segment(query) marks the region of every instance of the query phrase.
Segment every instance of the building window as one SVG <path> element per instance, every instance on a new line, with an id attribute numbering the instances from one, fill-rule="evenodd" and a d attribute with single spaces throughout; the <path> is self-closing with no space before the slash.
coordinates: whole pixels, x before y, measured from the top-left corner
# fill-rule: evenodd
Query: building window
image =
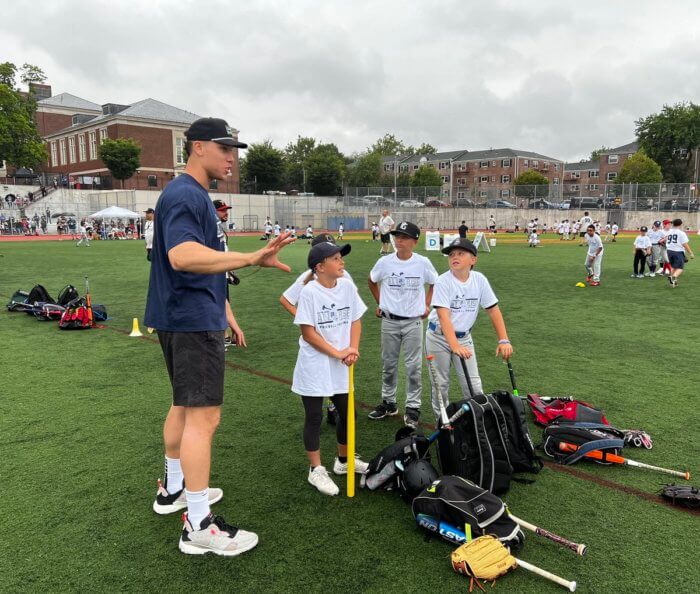
<path id="1" fill-rule="evenodd" d="M 535 168 L 539 166 L 539 161 L 537 160 L 533 160 L 532 163 L 532 167 L 536 167 Z"/>
<path id="2" fill-rule="evenodd" d="M 580 185 L 578 184 L 573 184 L 568 188 L 572 191 L 579 191 L 580 189 Z"/>
<path id="3" fill-rule="evenodd" d="M 148 187 L 157 187 L 157 176 L 152 174 L 147 176 L 147 183 Z"/>
<path id="4" fill-rule="evenodd" d="M 608 155 L 608 164 L 616 164 L 618 163 L 619 159 L 618 155 Z"/>
<path id="5" fill-rule="evenodd" d="M 613 181 L 615 180 L 617 176 L 617 172 L 608 172 L 607 177 L 607 181 Z"/>
<path id="6" fill-rule="evenodd" d="M 79 158 L 81 162 L 86 161 L 86 152 L 85 135 L 81 133 L 78 137 L 79 145 Z"/>
<path id="7" fill-rule="evenodd" d="M 457 163 L 456 166 L 457 171 L 467 171 L 467 164 L 465 163 Z"/>
<path id="8" fill-rule="evenodd" d="M 72 136 L 68 138 L 68 142 L 69 162 L 71 163 L 75 163 L 76 161 L 75 142 L 75 138 L 76 137 Z"/>
<path id="9" fill-rule="evenodd" d="M 209 189 L 214 190 L 218 189 L 218 180 L 216 179 L 212 179 L 210 182 Z"/>
<path id="10" fill-rule="evenodd" d="M 503 159 L 501 163 L 501 166 L 505 168 L 506 167 L 510 167 L 511 165 L 511 159 Z"/>
<path id="11" fill-rule="evenodd" d="M 559 179 L 558 177 L 554 177 L 552 181 L 553 183 L 553 185 L 559 185 Z"/>
<path id="12" fill-rule="evenodd" d="M 554 171 L 559 171 L 559 163 L 555 163 L 554 169 L 556 170 Z"/>
<path id="13" fill-rule="evenodd" d="M 599 170 L 590 170 L 589 173 L 589 178 L 598 178 L 599 176 Z"/>
<path id="14" fill-rule="evenodd" d="M 458 192 L 457 195 L 458 200 L 466 198 L 465 197 L 465 193 L 463 192 Z"/>
<path id="15" fill-rule="evenodd" d="M 510 190 L 506 189 L 502 190 L 501 191 L 501 196 L 502 198 L 506 198 L 510 196 Z"/>
<path id="16" fill-rule="evenodd" d="M 529 161 L 528 159 L 524 159 L 523 162 L 523 166 L 525 167 L 529 167 Z"/>
<path id="17" fill-rule="evenodd" d="M 461 177 L 457 179 L 457 185 L 464 186 L 466 185 L 466 179 L 467 178 Z"/>
<path id="18" fill-rule="evenodd" d="M 91 131 L 89 134 L 89 152 L 90 160 L 93 160 L 97 158 L 96 135 L 95 131 Z"/>
<path id="19" fill-rule="evenodd" d="M 58 162 L 57 146 L 55 141 L 54 141 L 50 143 L 51 157 L 52 165 L 53 167 L 57 167 L 59 163 Z"/>
<path id="20" fill-rule="evenodd" d="M 487 183 L 489 180 L 489 176 L 480 176 L 479 181 L 482 183 Z"/>
<path id="21" fill-rule="evenodd" d="M 439 163 L 439 169 L 448 169 L 450 168 L 450 164 L 449 161 L 444 161 Z"/>
<path id="22" fill-rule="evenodd" d="M 598 190 L 599 188 L 598 184 L 589 184 L 588 189 L 591 190 Z"/>
<path id="23" fill-rule="evenodd" d="M 399 165 L 399 171 L 402 172 L 407 172 L 408 170 L 408 165 Z"/>
<path id="24" fill-rule="evenodd" d="M 549 162 L 543 162 L 543 169 L 546 171 L 550 170 L 549 169 Z"/>
<path id="25" fill-rule="evenodd" d="M 483 168 L 487 168 L 489 165 L 489 161 L 481 161 L 480 163 L 480 167 Z"/>
<path id="26" fill-rule="evenodd" d="M 501 178 L 501 183 L 510 183 L 510 175 L 502 175 Z"/>
<path id="27" fill-rule="evenodd" d="M 176 165 L 185 165 L 186 161 L 185 152 L 185 147 L 186 141 L 184 137 L 177 137 L 175 141 L 175 159 Z"/>
<path id="28" fill-rule="evenodd" d="M 413 164 L 415 165 L 412 165 L 413 170 L 415 171 L 419 169 L 419 165 L 417 164 Z"/>
<path id="29" fill-rule="evenodd" d="M 60 139 L 59 144 L 61 163 L 61 165 L 65 165 L 67 164 L 66 153 L 66 148 L 65 139 Z"/>
<path id="30" fill-rule="evenodd" d="M 99 130 L 100 145 L 107 137 L 107 129 L 105 128 L 103 128 Z"/>
<path id="31" fill-rule="evenodd" d="M 480 198 L 486 198 L 488 195 L 488 193 L 489 192 L 481 190 L 479 194 Z"/>
<path id="32" fill-rule="evenodd" d="M 580 177 L 580 172 L 578 171 L 571 171 L 570 174 L 572 179 L 579 179 Z"/>
<path id="33" fill-rule="evenodd" d="M 445 183 L 449 183 L 450 181 L 450 176 L 441 176 L 442 182 Z"/>

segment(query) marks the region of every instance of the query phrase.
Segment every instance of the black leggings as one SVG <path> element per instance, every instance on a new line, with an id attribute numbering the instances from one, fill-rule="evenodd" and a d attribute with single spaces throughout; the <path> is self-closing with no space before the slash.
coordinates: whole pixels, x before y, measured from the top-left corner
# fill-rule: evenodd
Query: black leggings
<path id="1" fill-rule="evenodd" d="M 634 274 L 643 274 L 645 269 L 645 265 L 647 258 L 646 251 L 641 249 L 635 249 L 634 260 L 633 266 Z"/>
<path id="2" fill-rule="evenodd" d="M 302 400 L 305 411 L 305 418 L 303 434 L 304 444 L 306 451 L 316 451 L 320 449 L 320 433 L 323 416 L 323 408 L 324 398 L 320 397 L 302 396 Z M 343 445 L 347 444 L 347 425 L 348 395 L 347 393 L 333 395 L 331 399 L 335 405 L 338 417 L 336 423 L 336 434 L 338 444 Z"/>

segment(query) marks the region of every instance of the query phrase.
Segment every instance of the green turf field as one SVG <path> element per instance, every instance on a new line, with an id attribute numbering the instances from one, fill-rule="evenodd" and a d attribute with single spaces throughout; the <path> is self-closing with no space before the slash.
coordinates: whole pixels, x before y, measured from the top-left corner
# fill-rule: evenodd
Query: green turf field
<path id="1" fill-rule="evenodd" d="M 425 541 L 408 508 L 395 494 L 360 491 L 354 499 L 325 497 L 309 486 L 301 435 L 303 410 L 288 386 L 296 357 L 298 332 L 278 303 L 279 295 L 305 266 L 307 242 L 288 247 L 281 258 L 292 266 L 294 275 L 262 269 L 231 290 L 236 312 L 250 348 L 227 353 L 226 404 L 214 447 L 212 485 L 224 488 L 224 500 L 214 508 L 230 521 L 260 533 L 260 545 L 252 552 L 235 559 L 184 556 L 177 550 L 180 516 L 156 516 L 151 509 L 157 478 L 162 475 L 161 426 L 170 401 L 168 378 L 155 337 L 129 338 L 132 317 L 142 319 L 149 272 L 141 241 L 95 242 L 87 249 L 68 241 L 0 243 L 0 297 L 5 303 L 14 290 L 42 282 L 54 296 L 68 282 L 83 292 L 83 276 L 89 274 L 94 303 L 105 303 L 111 317 L 106 329 L 71 333 L 23 314 L 0 312 L 3 369 L 0 405 L 0 491 L 5 529 L 0 544 L 0 591 L 212 592 L 465 592 L 468 583 L 450 569 L 448 542 Z M 676 290 L 664 278 L 629 279 L 632 263 L 631 237 L 606 247 L 601 287 L 580 289 L 573 285 L 584 278 L 584 249 L 571 242 L 530 249 L 499 234 L 499 245 L 479 259 L 478 268 L 488 276 L 499 298 L 515 352 L 513 361 L 521 393 L 571 394 L 602 407 L 614 425 L 645 429 L 654 437 L 653 451 L 628 449 L 625 454 L 642 462 L 691 471 L 700 485 L 698 388 L 698 313 L 700 309 L 700 263 L 691 261 Z M 532 485 L 514 484 L 505 499 L 516 515 L 590 546 L 584 559 L 530 533 L 519 557 L 579 583 L 579 592 L 697 592 L 700 586 L 697 552 L 700 518 L 641 497 L 656 492 L 667 476 L 637 469 L 578 463 L 579 477 L 547 467 Z M 358 400 L 368 406 L 378 404 L 380 389 L 379 321 L 369 311 L 365 318 L 356 380 Z M 505 365 L 494 358 L 495 336 L 487 316 L 481 315 L 474 332 L 484 386 L 495 389 L 510 386 Z M 360 407 L 357 432 L 358 450 L 367 460 L 392 440 L 400 418 L 371 422 Z M 367 305 L 373 305 L 365 280 L 377 256 L 378 244 L 356 237 L 346 262 Z M 496 592 L 558 592 L 564 589 L 520 569 L 499 580 Z M 334 432 L 324 423 L 321 446 L 325 465 L 332 464 Z M 232 249 L 253 250 L 262 245 L 256 238 L 231 238 Z M 438 272 L 446 271 L 446 259 L 431 253 Z M 432 422 L 428 397 L 423 397 L 423 418 Z M 611 485 L 597 485 L 590 477 L 607 478 Z M 542 432 L 532 427 L 536 442 Z"/>

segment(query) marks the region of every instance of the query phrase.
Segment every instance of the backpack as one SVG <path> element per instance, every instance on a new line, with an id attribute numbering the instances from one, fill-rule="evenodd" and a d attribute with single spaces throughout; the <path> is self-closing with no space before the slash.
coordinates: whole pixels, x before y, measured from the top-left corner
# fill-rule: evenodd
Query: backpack
<path id="1" fill-rule="evenodd" d="M 54 299 L 50 295 L 43 285 L 37 283 L 31 290 L 29 294 L 27 299 L 27 303 L 32 304 L 39 302 L 48 303 L 55 303 Z"/>
<path id="2" fill-rule="evenodd" d="M 92 328 L 93 324 L 88 311 L 85 300 L 81 297 L 68 304 L 59 321 L 59 329 L 65 330 L 78 329 L 88 329 Z"/>
<path id="3" fill-rule="evenodd" d="M 554 421 L 560 419 L 572 421 L 588 422 L 609 425 L 609 424 L 602 411 L 585 402 L 568 398 L 558 398 L 552 399 L 551 403 L 545 404 L 538 394 L 527 394 L 527 400 L 534 415 L 536 423 L 540 425 L 545 426 Z"/>
<path id="4" fill-rule="evenodd" d="M 470 481 L 461 477 L 448 475 L 436 480 L 413 500 L 412 510 L 417 523 L 429 532 L 438 534 L 445 539 L 455 543 L 460 544 L 482 535 L 493 535 L 504 544 L 512 548 L 517 548 L 523 544 L 525 537 L 518 524 L 510 518 L 501 499 Z"/>
<path id="5" fill-rule="evenodd" d="M 12 296 L 10 300 L 6 306 L 8 311 L 23 311 L 25 305 L 26 307 L 29 294 L 25 291 L 21 290 L 17 290 Z"/>
<path id="6" fill-rule="evenodd" d="M 508 438 L 508 429 L 504 414 L 495 398 L 489 394 L 479 394 L 462 401 L 449 404 L 446 410 L 449 419 L 466 403 L 468 410 L 454 422 L 452 430 L 441 430 L 438 439 L 438 458 L 443 474 L 460 476 L 495 494 L 501 494 L 508 491 L 513 472 L 509 455 Z"/>
<path id="7" fill-rule="evenodd" d="M 64 287 L 59 293 L 57 300 L 57 304 L 64 307 L 69 303 L 73 301 L 79 297 L 78 291 L 74 286 L 69 284 Z"/>
<path id="8" fill-rule="evenodd" d="M 607 452 L 618 455 L 624 446 L 624 432 L 608 425 L 600 423 L 574 422 L 563 420 L 552 423 L 545 428 L 544 432 L 543 451 L 559 463 L 568 465 L 576 462 L 590 452 L 597 450 L 603 453 Z M 573 452 L 564 451 L 560 445 L 563 443 L 576 445 L 578 449 Z M 593 460 L 605 464 L 606 460 Z"/>
<path id="9" fill-rule="evenodd" d="M 33 305 L 32 312 L 39 321 L 51 321 L 60 320 L 65 310 L 65 308 L 57 304 L 51 303 L 42 303 L 40 302 Z"/>
<path id="10" fill-rule="evenodd" d="M 407 436 L 405 429 L 400 429 L 395 436 L 395 442 L 385 448 L 380 452 L 369 462 L 367 474 L 365 476 L 365 486 L 371 490 L 383 489 L 388 490 L 398 488 L 400 475 L 407 464 L 413 460 L 424 459 L 430 459 L 429 451 L 430 441 L 421 433 L 412 431 Z"/>
<path id="11" fill-rule="evenodd" d="M 492 395 L 496 400 L 504 415 L 508 431 L 508 452 L 511 464 L 514 472 L 522 472 L 539 473 L 543 466 L 542 460 L 536 453 L 534 444 L 531 438 L 526 418 L 525 410 L 522 400 L 508 391 L 495 391 Z"/>

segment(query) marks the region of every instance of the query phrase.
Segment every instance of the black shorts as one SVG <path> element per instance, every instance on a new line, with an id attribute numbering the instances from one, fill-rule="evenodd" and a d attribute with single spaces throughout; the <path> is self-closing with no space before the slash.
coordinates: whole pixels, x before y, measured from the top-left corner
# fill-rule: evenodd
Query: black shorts
<path id="1" fill-rule="evenodd" d="M 386 244 L 390 243 L 390 233 L 385 233 L 387 234 L 380 234 L 380 238 L 382 243 L 386 243 Z"/>
<path id="2" fill-rule="evenodd" d="M 675 269 L 683 269 L 685 263 L 684 252 L 675 251 L 667 250 L 667 254 L 671 267 Z"/>
<path id="3" fill-rule="evenodd" d="M 174 332 L 158 331 L 159 340 L 164 356 L 173 391 L 173 405 L 178 406 L 194 407 L 203 406 L 220 406 L 223 402 L 223 393 L 225 362 L 224 331 L 186 332 Z"/>

